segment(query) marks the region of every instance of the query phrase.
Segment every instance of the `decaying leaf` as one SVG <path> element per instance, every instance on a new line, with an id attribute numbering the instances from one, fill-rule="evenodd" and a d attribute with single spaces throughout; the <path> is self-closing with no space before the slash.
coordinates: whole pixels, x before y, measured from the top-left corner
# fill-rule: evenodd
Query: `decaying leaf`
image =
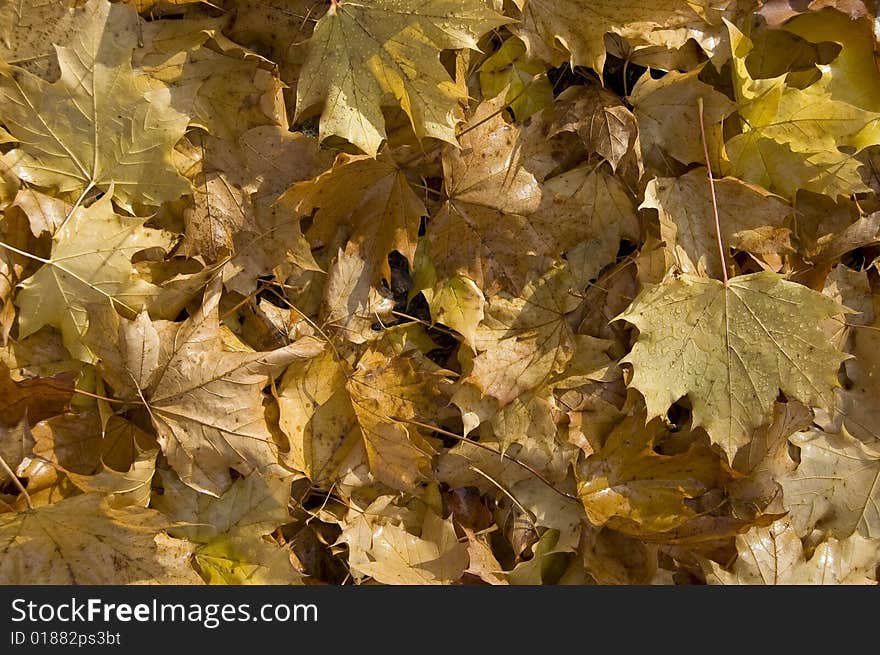
<path id="1" fill-rule="evenodd" d="M 800 449 L 800 461 L 796 470 L 780 478 L 783 491 L 783 502 L 791 516 L 792 524 L 800 535 L 804 535 L 814 528 L 825 530 L 838 539 L 843 539 L 856 532 L 869 539 L 876 539 L 880 533 L 880 449 L 851 437 L 844 428 L 839 434 L 830 434 L 815 430 L 799 433 L 791 437 L 790 441 Z"/>
<path id="2" fill-rule="evenodd" d="M 161 533 L 169 524 L 156 510 L 132 506 L 121 509 L 112 509 L 104 505 L 100 494 L 87 494 L 66 499 L 52 505 L 25 512 L 0 515 L 0 580 L 4 584 L 32 584 L 36 580 L 49 584 L 200 584 L 201 580 L 189 562 L 190 554 L 182 544 L 176 544 Z M 167 556 L 176 548 L 178 552 L 172 557 Z"/>
<path id="3" fill-rule="evenodd" d="M 455 83 L 439 63 L 440 49 L 476 48 L 476 41 L 482 34 L 509 21 L 478 0 L 411 2 L 407 0 L 376 0 L 369 3 L 335 2 L 315 26 L 297 89 L 297 116 L 316 105 L 321 108 L 321 137 L 339 135 L 374 157 L 386 133 L 382 105 L 398 104 L 408 115 L 416 135 L 454 142 L 455 109 L 458 101 L 466 96 L 465 90 Z"/>
<path id="4" fill-rule="evenodd" d="M 141 277 L 130 261 L 134 254 L 150 247 L 169 248 L 172 240 L 168 233 L 144 227 L 144 219 L 117 214 L 114 210 L 109 192 L 88 208 L 77 208 L 53 237 L 52 256 L 34 275 L 25 280 L 16 298 L 19 308 L 20 336 L 26 337 L 48 323 L 61 330 L 66 348 L 82 361 L 91 361 L 93 356 L 81 341 L 89 322 L 87 306 L 91 304 L 117 306 L 131 315 L 143 309 L 148 298 L 159 293 L 159 288 Z"/>
<path id="5" fill-rule="evenodd" d="M 23 70 L 11 69 L 0 76 L 0 112 L 9 131 L 22 145 L 3 156 L 19 177 L 34 184 L 80 193 L 95 188 L 105 192 L 112 190 L 115 197 L 126 206 L 136 202 L 154 205 L 178 198 L 189 190 L 188 184 L 171 164 L 171 150 L 187 128 L 189 118 L 171 107 L 167 89 L 158 88 L 146 94 L 139 90 L 131 63 L 135 33 L 104 29 L 112 6 L 105 0 L 93 0 L 89 10 L 93 15 L 83 27 L 56 47 L 62 76 L 51 84 Z"/>
<path id="6" fill-rule="evenodd" d="M 805 585 L 876 584 L 876 569 L 879 554 L 876 543 L 854 535 L 843 541 L 832 539 L 820 545 L 809 560 L 805 558 L 802 545 L 790 522 L 786 519 L 781 519 L 766 527 L 757 527 L 736 539 L 739 555 L 730 573 L 713 562 L 709 566 L 707 581 L 711 584 Z"/>
<path id="7" fill-rule="evenodd" d="M 140 402 L 147 408 L 163 452 L 183 480 L 195 488 L 217 496 L 231 484 L 230 466 L 246 475 L 252 471 L 269 471 L 277 466 L 277 450 L 268 431 L 261 401 L 261 392 L 271 376 L 296 359 L 314 353 L 320 346 L 310 341 L 266 353 L 226 352 L 222 350 L 218 323 L 219 281 L 215 279 L 207 291 L 201 309 L 183 323 L 152 321 L 143 313 L 134 322 L 123 319 L 105 307 L 87 335 L 89 345 L 101 361 L 100 368 L 119 396 L 132 402 Z"/>

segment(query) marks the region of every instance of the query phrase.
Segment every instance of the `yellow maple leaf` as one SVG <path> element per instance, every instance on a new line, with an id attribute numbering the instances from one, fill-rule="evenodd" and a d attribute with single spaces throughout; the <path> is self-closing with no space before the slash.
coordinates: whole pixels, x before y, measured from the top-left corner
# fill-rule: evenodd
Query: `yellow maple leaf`
<path id="1" fill-rule="evenodd" d="M 322 139 L 334 134 L 343 138 L 374 157 L 385 135 L 385 122 L 380 108 L 384 105 L 398 105 L 407 113 L 418 138 L 431 137 L 454 143 L 459 102 L 467 97 L 466 90 L 451 79 L 440 63 L 439 54 L 442 49 L 477 48 L 477 39 L 485 32 L 511 21 L 490 9 L 480 0 L 372 0 L 368 2 L 334 0 L 328 12 L 316 24 L 297 89 L 296 116 L 317 105 L 321 108 L 320 134 Z"/>

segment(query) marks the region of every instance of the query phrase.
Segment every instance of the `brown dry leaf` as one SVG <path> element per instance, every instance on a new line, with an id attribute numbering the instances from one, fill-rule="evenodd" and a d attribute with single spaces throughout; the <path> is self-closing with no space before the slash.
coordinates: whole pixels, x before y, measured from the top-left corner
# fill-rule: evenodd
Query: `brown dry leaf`
<path id="1" fill-rule="evenodd" d="M 94 312 L 95 323 L 87 335 L 88 342 L 101 361 L 100 370 L 120 398 L 133 402 L 141 402 L 147 407 L 164 455 L 186 483 L 203 492 L 218 495 L 232 484 L 228 468 L 233 468 L 246 475 L 255 470 L 268 471 L 277 466 L 277 451 L 267 427 L 262 405 L 262 388 L 285 366 L 298 358 L 313 355 L 321 347 L 317 342 L 305 341 L 266 353 L 237 353 L 222 351 L 218 319 L 220 282 L 216 278 L 208 287 L 201 309 L 182 323 L 152 321 L 143 313 L 134 321 L 126 321 L 108 309 Z"/>
<path id="2" fill-rule="evenodd" d="M 249 191 L 254 220 L 246 222 L 232 236 L 234 255 L 224 270 L 224 282 L 228 288 L 244 295 L 249 294 L 261 276 L 273 275 L 279 280 L 285 280 L 297 270 L 321 270 L 312 254 L 310 245 L 301 233 L 300 218 L 275 202 L 291 184 L 314 177 L 333 161 L 329 154 L 319 150 L 317 140 L 276 126 L 255 127 L 242 135 L 234 146 L 227 147 L 225 153 L 215 139 L 207 150 L 208 166 L 222 171 L 234 188 Z"/>
<path id="3" fill-rule="evenodd" d="M 194 562 L 208 584 L 300 584 L 302 576 L 294 569 L 288 551 L 264 537 L 292 520 L 288 507 L 291 501 L 291 476 L 287 474 L 282 476 L 254 474 L 238 479 L 219 499 L 197 492 L 181 483 L 167 470 L 160 475 L 164 493 L 154 500 L 154 506 L 176 523 L 169 531 L 173 536 L 184 538 L 195 545 Z"/>
<path id="4" fill-rule="evenodd" d="M 112 508 L 104 504 L 102 495 L 87 494 L 66 499 L 52 505 L 21 513 L 0 515 L 0 584 L 32 584 L 37 580 L 44 584 L 72 585 L 99 584 L 200 584 L 201 580 L 189 562 L 190 549 L 175 540 L 168 539 L 161 533 L 170 524 L 159 512 L 141 507 Z"/>
<path id="5" fill-rule="evenodd" d="M 708 584 L 761 585 L 815 585 L 876 584 L 876 569 L 880 556 L 876 542 L 854 535 L 842 541 L 832 538 L 818 546 L 810 559 L 806 560 L 801 542 L 788 519 L 781 519 L 766 527 L 755 527 L 747 533 L 736 537 L 739 555 L 730 572 L 725 570 L 714 562 L 704 564 Z"/>
<path id="6" fill-rule="evenodd" d="M 51 84 L 21 69 L 11 69 L 0 76 L 0 106 L 7 128 L 20 143 L 20 147 L 5 154 L 4 158 L 20 178 L 35 184 L 83 194 L 96 188 L 107 193 L 111 188 L 117 200 L 127 207 L 137 202 L 153 205 L 178 198 L 189 191 L 189 185 L 178 173 L 171 162 L 172 149 L 188 127 L 189 118 L 172 107 L 167 89 L 160 86 L 145 94 L 137 85 L 137 75 L 131 65 L 131 54 L 136 42 L 136 31 L 114 29 L 113 17 L 117 11 L 125 12 L 124 5 L 112 5 L 106 0 L 90 0 L 88 21 L 57 48 L 62 77 Z"/>
<path id="7" fill-rule="evenodd" d="M 15 476 L 21 474 L 23 469 L 29 464 L 35 442 L 26 422 L 23 418 L 17 425 L 11 426 L 0 425 L 0 456 Z M 13 480 L 5 467 L 0 467 L 0 485 L 5 485 Z"/>
<path id="8" fill-rule="evenodd" d="M 278 64 L 281 80 L 290 87 L 288 105 L 293 106 L 295 99 L 295 90 L 301 69 L 308 53 L 307 41 L 313 32 L 316 20 L 324 13 L 327 5 L 325 0 L 223 0 L 214 3 L 229 11 L 229 22 L 223 33 L 238 43 L 244 44 Z"/>
<path id="9" fill-rule="evenodd" d="M 608 528 L 592 528 L 583 532 L 578 554 L 582 557 L 584 568 L 599 585 L 642 585 L 651 584 L 655 578 L 658 568 L 658 549 L 656 545 L 648 544 L 630 536 Z"/>
<path id="10" fill-rule="evenodd" d="M 434 451 L 429 443 L 409 421 L 429 422 L 442 416 L 447 383 L 446 372 L 428 360 L 414 354 L 390 358 L 385 353 L 372 349 L 365 352 L 353 367 L 338 360 L 334 353 L 326 352 L 313 359 L 295 363 L 289 368 L 280 386 L 280 425 L 290 440 L 289 465 L 306 473 L 316 483 L 328 485 L 345 475 L 344 465 L 358 465 L 349 459 L 363 443 L 372 476 L 386 485 L 412 493 L 418 491 L 417 483 L 426 478 Z"/>
<path id="11" fill-rule="evenodd" d="M 173 106 L 179 111 L 192 117 L 192 122 L 218 138 L 232 141 L 256 126 L 275 125 L 288 126 L 281 97 L 282 85 L 271 64 L 222 36 L 219 31 L 225 21 L 211 18 L 185 18 L 177 21 L 150 21 L 143 26 L 134 58 L 135 64 L 151 78 L 140 82 L 145 87 L 168 86 Z"/>
<path id="12" fill-rule="evenodd" d="M 57 469 L 82 475 L 92 475 L 100 468 L 104 445 L 100 417 L 94 411 L 79 414 L 67 413 L 49 418 L 35 425 L 32 431 L 35 440 L 34 453 L 37 457 L 27 472 L 32 475 L 37 473 L 47 463 Z M 131 464 L 133 458 L 123 465 L 126 470 Z"/>
<path id="13" fill-rule="evenodd" d="M 570 131 L 577 134 L 590 152 L 595 152 L 609 162 L 615 172 L 626 155 L 634 148 L 638 149 L 639 135 L 639 127 L 633 114 L 616 95 L 597 85 L 591 85 L 570 87 L 557 96 L 554 104 L 555 132 Z"/>
<path id="14" fill-rule="evenodd" d="M 236 236 L 248 222 L 253 222 L 250 195 L 232 183 L 223 172 L 198 174 L 193 181 L 194 206 L 186 210 L 184 214 L 186 229 L 180 248 L 181 252 L 189 257 L 202 255 L 208 263 L 216 262 L 233 251 Z"/>
<path id="15" fill-rule="evenodd" d="M 458 581 L 468 567 L 468 552 L 466 546 L 458 542 L 451 519 L 442 519 L 430 510 L 425 511 L 421 521 L 408 510 L 400 510 L 392 505 L 393 496 L 381 496 L 363 510 L 352 510 L 343 523 L 343 531 L 338 543 L 347 543 L 349 550 L 349 565 L 357 579 L 368 575 L 380 583 L 404 585 L 449 584 Z M 417 526 L 418 536 L 411 531 L 395 515 Z"/>
<path id="16" fill-rule="evenodd" d="M 392 280 L 387 255 L 395 250 L 405 256 L 411 263 L 415 252 L 420 220 L 428 211 L 408 182 L 405 172 L 388 154 L 376 159 L 365 156 L 354 157 L 342 154 L 338 156 L 331 169 L 312 180 L 298 183 L 280 197 L 279 203 L 302 217 L 314 214 L 312 226 L 305 235 L 316 249 L 334 242 L 338 231 L 344 231 L 348 237 L 347 255 L 356 255 L 365 261 L 364 275 L 376 279 Z"/>
<path id="17" fill-rule="evenodd" d="M 467 550 L 469 564 L 466 573 L 477 576 L 483 581 L 492 585 L 505 585 L 509 584 L 502 567 L 494 555 L 487 535 L 478 535 L 470 528 L 462 527 L 468 541 Z"/>
<path id="18" fill-rule="evenodd" d="M 20 189 L 11 204 L 19 208 L 27 215 L 32 233 L 37 237 L 44 233 L 54 235 L 55 231 L 61 226 L 69 215 L 72 209 L 70 204 L 62 200 L 31 189 Z"/>
<path id="19" fill-rule="evenodd" d="M 0 61 L 19 66 L 47 80 L 53 80 L 60 73 L 52 44 L 65 43 L 74 35 L 87 28 L 95 16 L 106 13 L 103 4 L 81 0 L 4 0 L 0 5 Z M 135 29 L 135 18 L 127 6 L 120 5 L 110 8 L 110 14 L 106 16 L 108 31 L 119 34 L 127 32 L 131 35 Z"/>
<path id="20" fill-rule="evenodd" d="M 671 258 L 682 272 L 718 278 L 722 277 L 713 212 L 713 204 L 705 168 L 695 168 L 679 178 L 655 178 L 648 183 L 641 208 L 657 209 L 660 219 L 660 235 L 671 252 Z M 756 186 L 747 184 L 734 178 L 723 178 L 714 182 L 723 242 L 726 247 L 758 254 L 788 254 L 793 252 L 790 241 L 790 231 L 784 222 L 793 212 L 792 208 L 781 199 Z"/>
<path id="21" fill-rule="evenodd" d="M 53 237 L 51 256 L 36 273 L 24 281 L 16 298 L 19 309 L 19 337 L 26 337 L 48 324 L 61 330 L 65 347 L 77 358 L 85 362 L 93 362 L 93 355 L 81 341 L 89 322 L 88 304 L 101 303 L 107 307 L 118 306 L 133 315 L 144 308 L 148 298 L 158 295 L 160 288 L 141 277 L 130 260 L 135 254 L 149 248 L 169 249 L 174 238 L 169 233 L 144 226 L 145 219 L 116 214 L 111 200 L 112 194 L 108 192 L 88 208 L 77 207 Z"/>
<path id="22" fill-rule="evenodd" d="M 706 163 L 699 128 L 699 115 L 698 98 L 703 98 L 703 114 L 710 157 L 715 162 L 722 143 L 721 122 L 734 111 L 736 105 L 723 94 L 699 79 L 702 68 L 698 68 L 686 73 L 671 72 L 656 80 L 648 75 L 643 76 L 635 86 L 629 99 L 639 125 L 639 138 L 646 163 L 663 170 L 665 153 L 683 163 Z"/>
<path id="23" fill-rule="evenodd" d="M 693 408 L 694 427 L 705 427 L 713 442 L 721 446 L 731 461 L 739 448 L 747 444 L 754 429 L 769 421 L 774 401 L 781 390 L 789 397 L 811 405 L 831 407 L 834 389 L 838 387 L 837 370 L 847 356 L 834 348 L 821 329 L 821 321 L 846 311 L 828 297 L 768 271 L 730 278 L 729 283 L 688 275 L 643 290 L 621 317 L 639 328 L 639 340 L 621 362 L 633 364 L 635 370 L 630 384 L 645 396 L 649 417 L 662 416 L 672 404 L 687 394 Z"/>
<path id="24" fill-rule="evenodd" d="M 796 401 L 775 404 L 771 423 L 756 430 L 749 444 L 738 452 L 733 461 L 733 468 L 748 476 L 732 480 L 725 488 L 735 502 L 744 505 L 747 512 L 782 513 L 784 509 L 782 502 L 782 489 L 777 480 L 795 469 L 797 464 L 789 455 L 788 438 L 796 432 L 807 429 L 812 423 L 812 414 L 806 406 Z"/>
<path id="25" fill-rule="evenodd" d="M 814 429 L 796 434 L 789 440 L 800 449 L 800 461 L 796 470 L 780 477 L 785 508 L 790 512 L 792 524 L 800 535 L 806 535 L 815 528 L 825 531 L 838 539 L 843 539 L 856 532 L 869 539 L 877 539 L 880 534 L 880 450 L 875 442 L 866 444 L 852 437 L 844 427 L 839 434 L 830 434 Z"/>
<path id="26" fill-rule="evenodd" d="M 730 7 L 735 8 L 735 3 L 713 0 L 682 3 L 675 0 L 656 0 L 649 2 L 642 0 L 573 0 L 564 4 L 550 0 L 513 0 L 523 13 L 522 25 L 513 28 L 527 44 L 530 50 L 555 66 L 568 59 L 572 65 L 588 66 L 601 73 L 605 60 L 605 32 L 613 32 L 640 46 L 662 46 L 669 49 L 678 49 L 689 39 L 694 39 L 710 56 L 714 53 L 724 28 L 720 24 L 720 12 Z"/>
<path id="27" fill-rule="evenodd" d="M 25 419 L 31 426 L 44 419 L 63 413 L 69 404 L 74 394 L 74 385 L 77 375 L 73 373 L 61 373 L 51 378 L 39 378 L 16 381 L 11 378 L 9 368 L 0 361 L 0 423 L 10 428 Z"/>
<path id="28" fill-rule="evenodd" d="M 524 167 L 522 148 L 517 145 L 519 129 L 505 122 L 499 110 L 504 104 L 500 97 L 478 106 L 469 122 L 469 131 L 461 137 L 461 149 L 451 148 L 444 151 L 443 162 L 445 192 L 449 199 L 432 218 L 428 226 L 426 252 L 441 280 L 461 274 L 475 281 L 478 287 L 490 295 L 501 289 L 517 294 L 530 275 L 544 269 L 545 237 L 539 234 L 526 217 L 538 208 L 541 196 L 537 178 Z"/>
<path id="29" fill-rule="evenodd" d="M 645 411 L 632 412 L 609 435 L 603 448 L 577 467 L 578 492 L 591 522 L 598 527 L 605 526 L 633 536 L 662 537 L 662 533 L 679 528 L 699 514 L 685 502 L 700 497 L 721 484 L 726 477 L 717 455 L 705 444 L 695 440 L 685 452 L 673 455 L 658 454 L 653 448 L 657 438 L 663 435 L 663 423 L 657 418 L 645 425 Z"/>

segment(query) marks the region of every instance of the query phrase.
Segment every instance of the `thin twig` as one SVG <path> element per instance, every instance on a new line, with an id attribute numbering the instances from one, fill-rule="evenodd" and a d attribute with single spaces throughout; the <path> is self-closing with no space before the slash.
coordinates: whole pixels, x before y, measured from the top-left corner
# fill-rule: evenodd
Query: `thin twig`
<path id="1" fill-rule="evenodd" d="M 699 119 L 702 142 L 711 194 L 719 255 L 721 262 L 721 266 L 724 286 L 727 287 L 729 283 L 725 254 L 721 231 L 721 227 L 714 182 L 709 156 L 704 123 L 703 108 L 703 100 L 700 96 L 697 101 L 699 112 Z"/>
<path id="2" fill-rule="evenodd" d="M 30 510 L 34 509 L 31 499 L 27 491 L 15 473 L 6 462 L 4 458 L 0 455 L 0 463 L 12 480 L 23 496 L 27 505 Z"/>

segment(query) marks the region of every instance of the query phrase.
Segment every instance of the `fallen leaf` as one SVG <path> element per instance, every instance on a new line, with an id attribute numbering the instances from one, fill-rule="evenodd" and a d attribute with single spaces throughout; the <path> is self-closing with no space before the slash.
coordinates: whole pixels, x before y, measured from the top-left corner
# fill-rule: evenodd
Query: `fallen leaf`
<path id="1" fill-rule="evenodd" d="M 169 249 L 172 242 L 171 234 L 143 226 L 146 219 L 115 214 L 109 192 L 88 208 L 78 207 L 54 235 L 51 256 L 37 272 L 22 283 L 15 302 L 19 307 L 19 336 L 27 337 L 46 324 L 60 328 L 67 349 L 80 360 L 92 363 L 93 355 L 81 341 L 89 322 L 87 306 L 93 303 L 118 306 L 132 315 L 142 310 L 149 297 L 159 292 L 159 288 L 140 277 L 131 262 L 132 256 L 145 249 L 155 247 Z"/>
<path id="2" fill-rule="evenodd" d="M 126 207 L 136 202 L 153 205 L 178 198 L 189 191 L 189 185 L 171 163 L 172 148 L 187 128 L 189 118 L 170 107 L 168 91 L 159 87 L 147 93 L 140 92 L 130 61 L 135 35 L 104 32 L 112 6 L 107 0 L 92 0 L 88 24 L 70 36 L 69 44 L 56 47 L 62 76 L 50 84 L 23 70 L 11 69 L 0 76 L 0 106 L 6 126 L 22 146 L 3 155 L 20 178 L 35 184 L 83 194 L 94 188 L 111 193 Z"/>
<path id="3" fill-rule="evenodd" d="M 640 207 L 657 209 L 660 217 L 660 236 L 674 253 L 673 259 L 682 272 L 718 278 L 722 277 L 722 267 L 719 260 L 718 241 L 713 215 L 713 203 L 705 168 L 695 168 L 679 178 L 655 178 L 649 182 L 645 192 L 645 199 Z M 792 252 L 790 232 L 784 221 L 793 213 L 791 207 L 778 198 L 757 187 L 733 178 L 723 178 L 714 181 L 715 204 L 718 208 L 722 242 L 726 247 L 759 254 L 784 253 Z"/>
<path id="4" fill-rule="evenodd" d="M 730 573 L 712 561 L 706 566 L 706 579 L 709 584 L 806 585 L 876 584 L 876 570 L 878 555 L 876 544 L 855 535 L 844 541 L 832 539 L 820 545 L 809 560 L 805 559 L 802 545 L 789 521 L 781 519 L 766 527 L 755 527 L 747 533 L 736 538 L 739 555 Z"/>
<path id="5" fill-rule="evenodd" d="M 0 362 L 0 424 L 11 428 L 24 420 L 31 426 L 44 419 L 63 413 L 73 397 L 76 374 L 61 373 L 51 378 L 39 378 L 14 381 L 6 364 Z"/>
<path id="6" fill-rule="evenodd" d="M 806 535 L 813 527 L 826 531 L 838 539 L 844 539 L 855 532 L 869 539 L 876 539 L 880 532 L 880 449 L 855 439 L 843 428 L 839 434 L 830 434 L 814 429 L 793 435 L 789 440 L 800 449 L 800 460 L 797 469 L 778 478 L 783 490 L 783 503 L 790 513 L 792 524 L 799 535 Z"/>
<path id="7" fill-rule="evenodd" d="M 597 527 L 608 527 L 633 536 L 659 536 L 680 526 L 699 515 L 685 502 L 707 493 L 722 482 L 724 474 L 718 458 L 707 446 L 695 441 L 687 451 L 673 455 L 658 454 L 653 448 L 655 439 L 662 434 L 662 422 L 656 419 L 645 425 L 644 411 L 629 415 L 610 433 L 602 449 L 585 460 L 577 468 L 578 494 L 586 510 L 587 517 Z"/>
<path id="8" fill-rule="evenodd" d="M 428 0 L 420 3 L 407 0 L 376 0 L 368 5 L 351 2 L 334 3 L 315 26 L 298 84 L 295 119 L 314 106 L 321 108 L 320 139 L 334 134 L 344 138 L 371 156 L 375 156 L 386 134 L 381 106 L 399 105 L 407 114 L 418 138 L 431 137 L 455 144 L 456 104 L 467 96 L 465 90 L 455 84 L 440 64 L 438 55 L 441 49 L 477 48 L 477 38 L 486 32 L 510 21 L 477 0 Z"/>
<path id="9" fill-rule="evenodd" d="M 190 564 L 186 550 L 173 540 L 158 538 L 169 523 L 155 510 L 132 506 L 121 509 L 112 509 L 102 503 L 102 495 L 87 494 L 66 499 L 51 505 L 26 512 L 0 515 L 0 580 L 4 584 L 32 584 L 36 581 L 46 584 L 70 585 L 137 584 L 200 584 L 201 580 Z M 164 552 L 172 549 L 173 557 L 163 557 Z"/>
<path id="10" fill-rule="evenodd" d="M 219 280 L 215 279 L 209 287 L 200 310 L 184 322 L 151 321 L 142 313 L 135 322 L 122 319 L 108 308 L 94 315 L 96 322 L 87 335 L 88 343 L 100 360 L 100 369 L 120 397 L 147 407 L 163 453 L 184 482 L 203 492 L 218 496 L 231 485 L 229 469 L 234 468 L 245 476 L 255 470 L 267 471 L 277 466 L 277 451 L 267 427 L 261 400 L 263 388 L 273 376 L 294 360 L 314 354 L 320 346 L 312 341 L 294 344 L 268 353 L 237 353 L 222 351 L 218 324 Z"/>
<path id="11" fill-rule="evenodd" d="M 770 273 L 765 272 L 732 278 L 727 286 L 718 281 L 685 275 L 671 282 L 646 288 L 619 317 L 639 328 L 639 341 L 621 361 L 633 365 L 631 385 L 645 396 L 649 419 L 664 414 L 671 405 L 687 394 L 693 408 L 694 427 L 705 427 L 713 443 L 719 444 L 731 461 L 739 448 L 749 442 L 752 431 L 770 420 L 772 405 L 780 390 L 788 397 L 811 405 L 830 406 L 837 382 L 837 369 L 846 356 L 833 348 L 818 326 L 821 321 L 842 311 L 840 307 L 824 295 Z"/>
<path id="12" fill-rule="evenodd" d="M 350 566 L 359 578 L 369 576 L 381 583 L 410 585 L 447 584 L 457 581 L 468 567 L 467 548 L 458 542 L 452 522 L 448 519 L 444 520 L 428 509 L 419 527 L 420 535 L 415 535 L 390 517 L 381 515 L 392 500 L 392 496 L 381 496 L 362 511 L 352 512 L 353 516 L 345 523 L 339 542 L 348 544 Z"/>

